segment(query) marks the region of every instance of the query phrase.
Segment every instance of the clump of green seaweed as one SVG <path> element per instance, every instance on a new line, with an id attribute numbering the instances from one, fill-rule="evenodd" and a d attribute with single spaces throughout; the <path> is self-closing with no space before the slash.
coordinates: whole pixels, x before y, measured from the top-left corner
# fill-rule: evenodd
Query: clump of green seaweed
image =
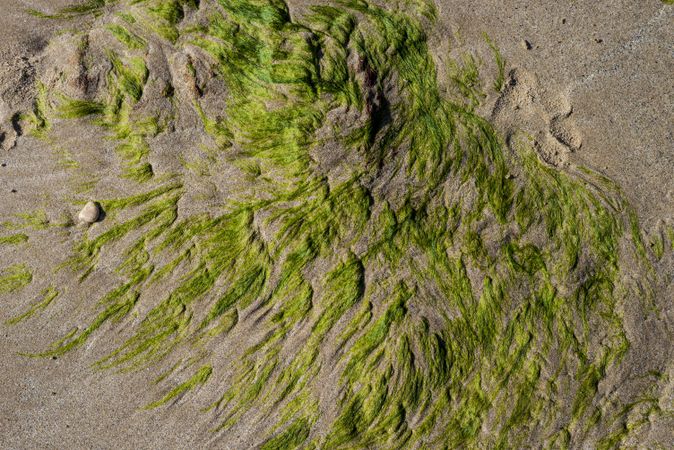
<path id="1" fill-rule="evenodd" d="M 28 266 L 24 264 L 15 264 L 3 269 L 0 273 L 0 294 L 12 293 L 23 288 L 32 282 L 32 274 Z"/>
<path id="2" fill-rule="evenodd" d="M 55 356 L 79 347 L 105 325 L 130 320 L 144 305 L 130 337 L 96 364 L 101 368 L 135 369 L 165 364 L 183 348 L 192 355 L 176 362 L 194 373 L 147 407 L 159 407 L 216 378 L 227 386 L 208 408 L 220 417 L 217 430 L 227 432 L 245 420 L 261 424 L 257 443 L 263 448 L 392 448 L 523 447 L 533 435 L 540 446 L 565 448 L 601 426 L 600 448 L 611 448 L 639 424 L 626 422 L 630 408 L 596 396 L 600 380 L 619 365 L 630 348 L 618 304 L 645 295 L 623 281 L 625 259 L 634 258 L 645 272 L 648 262 L 637 221 L 614 183 L 587 169 L 569 173 L 542 164 L 525 135 L 507 147 L 489 122 L 474 111 L 483 96 L 477 61 L 470 57 L 449 64 L 450 81 L 463 97 L 457 101 L 442 95 L 426 32 L 436 20 L 434 5 L 424 1 L 403 1 L 384 6 L 362 0 L 337 0 L 313 6 L 297 18 L 282 0 L 90 1 L 56 15 L 97 14 L 111 5 L 126 24 L 112 23 L 105 28 L 126 48 L 124 54 L 110 50 L 106 92 L 95 100 L 59 97 L 53 114 L 62 120 L 87 118 L 119 141 L 116 151 L 124 163 L 123 176 L 137 183 L 137 195 L 99 201 L 108 215 L 101 233 L 83 238 L 63 267 L 78 274 L 82 281 L 94 276 L 105 248 L 122 244 L 123 257 L 116 268 L 123 281 L 100 298 L 88 326 L 77 328 L 41 354 Z M 165 45 L 199 48 L 228 89 L 226 112 L 210 118 L 197 98 L 193 105 L 218 148 L 213 156 L 240 171 L 235 192 L 216 211 L 182 216 L 178 204 L 188 188 L 185 176 L 157 177 L 148 161 L 152 138 L 164 131 L 161 115 L 146 117 L 136 110 L 152 72 L 146 53 L 158 39 Z M 25 116 L 40 136 L 58 124 L 49 121 L 47 91 L 41 86 L 33 113 Z M 31 281 L 24 266 L 12 266 L 0 281 L 6 293 Z M 499 72 L 492 89 L 503 90 L 505 64 L 494 43 L 486 38 Z M 15 323 L 43 310 L 60 294 L 52 288 Z M 186 16 L 209 6 L 207 20 L 183 25 Z M 228 352 L 230 368 L 210 360 L 214 352 Z M 655 399 L 645 414 L 661 412 Z M 327 152 L 339 152 L 335 163 Z"/>

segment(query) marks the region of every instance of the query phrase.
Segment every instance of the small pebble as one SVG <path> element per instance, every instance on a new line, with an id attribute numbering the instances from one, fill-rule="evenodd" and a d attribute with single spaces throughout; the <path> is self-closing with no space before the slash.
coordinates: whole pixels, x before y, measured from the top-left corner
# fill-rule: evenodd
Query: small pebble
<path id="1" fill-rule="evenodd" d="M 523 48 L 528 49 L 526 50 L 531 50 L 533 47 L 531 43 L 527 40 L 522 40 L 521 45 L 522 43 Z"/>
<path id="2" fill-rule="evenodd" d="M 80 212 L 78 217 L 81 222 L 90 223 L 94 223 L 99 219 L 100 213 L 100 208 L 95 202 L 89 201 Z"/>

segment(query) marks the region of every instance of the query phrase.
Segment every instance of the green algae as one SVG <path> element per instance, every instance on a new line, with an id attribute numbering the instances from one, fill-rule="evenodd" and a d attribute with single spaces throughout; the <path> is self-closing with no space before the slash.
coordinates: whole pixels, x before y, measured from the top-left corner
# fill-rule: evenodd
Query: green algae
<path id="1" fill-rule="evenodd" d="M 0 246 L 5 246 L 18 245 L 26 242 L 29 240 L 29 236 L 23 233 L 17 233 L 12 235 L 4 236 L 0 236 Z"/>
<path id="2" fill-rule="evenodd" d="M 58 296 L 59 292 L 52 287 L 50 287 L 42 291 L 40 295 L 41 299 L 29 307 L 25 312 L 6 321 L 6 324 L 10 325 L 14 325 L 24 321 L 47 308 Z"/>
<path id="3" fill-rule="evenodd" d="M 58 168 L 65 169 L 76 169 L 80 168 L 80 163 L 74 158 L 73 154 L 69 150 L 61 148 L 57 148 L 54 152 L 58 159 L 56 164 Z"/>
<path id="4" fill-rule="evenodd" d="M 58 104 L 54 109 L 60 118 L 67 119 L 89 118 L 94 124 L 107 128 L 111 133 L 110 137 L 120 142 L 115 149 L 123 161 L 121 167 L 122 177 L 141 183 L 149 181 L 154 175 L 153 167 L 147 160 L 150 150 L 146 140 L 155 136 L 162 130 L 156 117 L 135 117 L 132 113 L 133 106 L 140 101 L 149 76 L 148 70 L 144 59 L 138 56 L 122 57 L 112 50 L 107 50 L 107 57 L 113 69 L 107 74 L 107 94 L 104 100 L 95 100 L 70 98 L 60 94 L 58 100 Z M 111 25 L 110 31 L 132 50 L 144 49 L 139 36 L 123 35 L 120 26 Z M 37 118 L 45 115 L 42 104 L 47 102 L 46 92 L 37 104 L 30 122 L 37 123 L 36 128 L 41 134 L 50 128 L 47 122 L 41 125 Z"/>
<path id="5" fill-rule="evenodd" d="M 497 75 L 493 83 L 493 87 L 496 92 L 500 92 L 503 90 L 505 81 L 505 69 L 506 63 L 498 48 L 488 35 L 485 32 L 484 37 L 492 52 L 497 66 Z"/>
<path id="6" fill-rule="evenodd" d="M 78 4 L 61 8 L 56 14 L 46 14 L 38 10 L 32 9 L 26 10 L 32 15 L 43 18 L 58 19 L 64 19 L 91 14 L 92 15 L 96 15 L 100 14 L 102 9 L 107 5 L 111 5 L 116 3 L 120 0 L 86 0 L 85 2 Z"/>
<path id="7" fill-rule="evenodd" d="M 309 7 L 304 15 L 292 18 L 287 5 L 278 0 L 133 1 L 134 33 L 113 24 L 107 29 L 130 50 L 129 55 L 107 52 L 111 68 L 105 99 L 62 99 L 57 109 L 63 119 L 87 118 L 117 139 L 116 153 L 122 161 L 122 176 L 140 183 L 135 195 L 99 201 L 108 215 L 105 229 L 94 235 L 85 234 L 64 266 L 84 280 L 92 278 L 108 247 L 117 249 L 121 258 L 113 267 L 122 280 L 99 298 L 89 323 L 74 329 L 41 355 L 59 355 L 81 346 L 107 323 L 129 323 L 133 333 L 95 366 L 131 370 L 162 364 L 179 351 L 233 352 L 228 368 L 210 362 L 147 408 L 161 407 L 217 377 L 225 386 L 208 409 L 218 416 L 216 430 L 231 431 L 252 415 L 267 424 L 266 434 L 253 437 L 264 448 L 401 448 L 522 447 L 534 426 L 541 446 L 568 448 L 571 437 L 602 429 L 601 445 L 614 446 L 628 436 L 609 417 L 626 415 L 637 405 L 615 405 L 597 395 L 599 382 L 619 366 L 630 348 L 618 305 L 642 294 L 623 285 L 624 261 L 634 254 L 645 267 L 649 254 L 636 216 L 613 183 L 588 170 L 566 172 L 544 165 L 527 139 L 519 135 L 508 147 L 489 122 L 475 112 L 486 93 L 478 59 L 468 53 L 447 66 L 453 96 L 442 94 L 427 33 L 436 18 L 432 3 L 419 1 L 380 6 L 372 2 L 344 0 Z M 176 46 L 191 45 L 201 49 L 228 90 L 226 114 L 211 118 L 197 98 L 192 106 L 217 146 L 207 163 L 225 160 L 246 175 L 216 211 L 180 215 L 178 206 L 190 183 L 187 176 L 163 185 L 148 162 L 152 138 L 164 131 L 157 118 L 138 113 L 152 68 L 142 51 L 155 34 Z M 49 131 L 47 92 L 42 89 L 29 120 L 41 134 Z M 497 67 L 493 90 L 502 91 L 506 65 L 495 44 L 484 35 Z M 187 10 L 198 10 L 207 2 L 213 7 L 206 20 L 193 27 L 182 26 Z M 336 168 L 319 160 L 332 145 L 350 161 Z M 330 119 L 333 112 L 352 112 L 360 121 L 350 125 Z M 214 167 L 203 168 L 191 160 L 184 165 L 204 178 L 213 176 Z M 131 326 L 131 317 L 141 304 L 145 313 Z M 98 12 L 106 2 L 97 4 L 81 13 Z M 196 79 L 197 67 L 188 62 L 187 71 Z M 165 384 L 180 362 L 159 381 Z"/>
<path id="8" fill-rule="evenodd" d="M 64 99 L 58 110 L 62 118 L 71 119 L 84 117 L 101 114 L 105 112 L 105 105 L 96 101 L 72 99 Z"/>
<path id="9" fill-rule="evenodd" d="M 39 82 L 37 84 L 37 91 L 32 113 L 21 114 L 20 119 L 28 124 L 29 132 L 34 136 L 39 138 L 44 137 L 51 128 L 51 123 L 48 114 L 49 107 L 48 102 L 48 95 L 47 88 L 43 83 Z"/>
<path id="10" fill-rule="evenodd" d="M 143 50 L 147 48 L 147 42 L 143 39 L 123 26 L 114 24 L 108 26 L 108 28 L 113 35 L 122 43 L 131 50 Z"/>
<path id="11" fill-rule="evenodd" d="M 281 433 L 265 442 L 260 449 L 265 450 L 277 450 L 297 448 L 301 446 L 307 439 L 310 433 L 310 423 L 306 418 L 302 418 L 295 421 L 290 425 Z"/>
<path id="12" fill-rule="evenodd" d="M 144 408 L 149 409 L 161 406 L 171 401 L 189 391 L 207 382 L 212 373 L 212 366 L 204 366 L 197 371 L 190 379 L 179 385 L 174 388 L 161 399 L 155 402 L 149 404 Z"/>
<path id="13" fill-rule="evenodd" d="M 33 279 L 32 273 L 27 265 L 23 264 L 15 264 L 5 268 L 0 271 L 0 295 L 3 295 L 15 292 L 25 287 L 31 283 Z"/>
<path id="14" fill-rule="evenodd" d="M 23 230 L 27 229 L 38 230 L 45 230 L 52 226 L 45 210 L 41 209 L 37 209 L 33 211 L 25 213 L 18 213 L 14 215 L 14 220 L 1 222 L 0 226 L 9 230 Z"/>

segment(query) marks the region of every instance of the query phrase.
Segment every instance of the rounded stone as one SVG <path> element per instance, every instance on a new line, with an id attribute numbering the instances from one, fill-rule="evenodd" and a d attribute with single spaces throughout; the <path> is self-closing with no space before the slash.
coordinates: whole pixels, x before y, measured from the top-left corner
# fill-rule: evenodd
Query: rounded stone
<path id="1" fill-rule="evenodd" d="M 80 212 L 78 217 L 81 222 L 90 223 L 94 223 L 99 219 L 100 215 L 100 208 L 98 204 L 94 202 L 90 201 L 84 207 Z"/>

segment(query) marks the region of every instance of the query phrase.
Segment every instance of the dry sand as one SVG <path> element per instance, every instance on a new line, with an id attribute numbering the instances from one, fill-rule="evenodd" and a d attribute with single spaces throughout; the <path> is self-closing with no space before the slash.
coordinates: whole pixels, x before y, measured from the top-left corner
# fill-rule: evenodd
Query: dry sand
<path id="1" fill-rule="evenodd" d="M 454 36 L 468 49 L 485 52 L 481 34 L 486 31 L 500 48 L 519 85 L 518 98 L 489 98 L 483 112 L 491 117 L 505 136 L 520 128 L 535 136 L 553 164 L 563 166 L 569 162 L 593 167 L 618 182 L 636 209 L 646 231 L 656 228 L 660 220 L 674 225 L 674 46 L 674 6 L 665 6 L 660 0 L 598 2 L 586 0 L 572 2 L 511 0 L 501 1 L 438 0 L 441 29 L 430 41 L 441 49 L 447 36 Z M 161 394 L 149 381 L 157 376 L 149 371 L 121 374 L 91 370 L 90 364 L 103 353 L 97 337 L 79 350 L 54 359 L 27 358 L 16 354 L 57 338 L 63 333 L 55 319 L 26 327 L 1 327 L 0 371 L 0 448 L 193 448 L 210 442 L 198 400 L 182 402 L 180 406 L 147 411 L 139 408 Z M 67 198 L 70 187 L 44 154 L 49 151 L 39 140 L 19 138 L 13 146 L 13 130 L 7 126 L 13 113 L 30 109 L 34 96 L 34 80 L 47 42 L 63 28 L 77 28 L 86 18 L 66 22 L 41 20 L 23 13 L 27 7 L 56 8 L 70 1 L 0 0 L 0 122 L 5 135 L 0 154 L 0 221 L 16 213 L 42 206 L 76 215 L 71 205 L 59 205 L 60 198 Z M 52 261 L 70 249 L 70 242 L 55 236 L 41 242 L 31 255 L 46 275 Z M 672 324 L 674 262 L 670 256 L 663 283 L 655 294 L 667 308 L 663 321 Z M 14 297 L 3 297 L 0 319 L 5 320 L 36 292 L 28 291 Z M 674 444 L 669 421 L 645 430 L 641 447 L 652 437 Z M 231 436 L 209 444 L 216 448 L 247 448 Z M 649 348 L 655 359 L 671 354 L 671 342 L 663 341 L 660 348 Z M 0 249 L 2 265 L 16 257 L 13 249 Z M 642 324 L 643 329 L 630 330 L 637 335 L 649 333 L 649 327 L 662 328 L 662 324 Z M 671 380 L 667 401 L 673 402 Z M 646 340 L 653 347 L 659 343 Z"/>

